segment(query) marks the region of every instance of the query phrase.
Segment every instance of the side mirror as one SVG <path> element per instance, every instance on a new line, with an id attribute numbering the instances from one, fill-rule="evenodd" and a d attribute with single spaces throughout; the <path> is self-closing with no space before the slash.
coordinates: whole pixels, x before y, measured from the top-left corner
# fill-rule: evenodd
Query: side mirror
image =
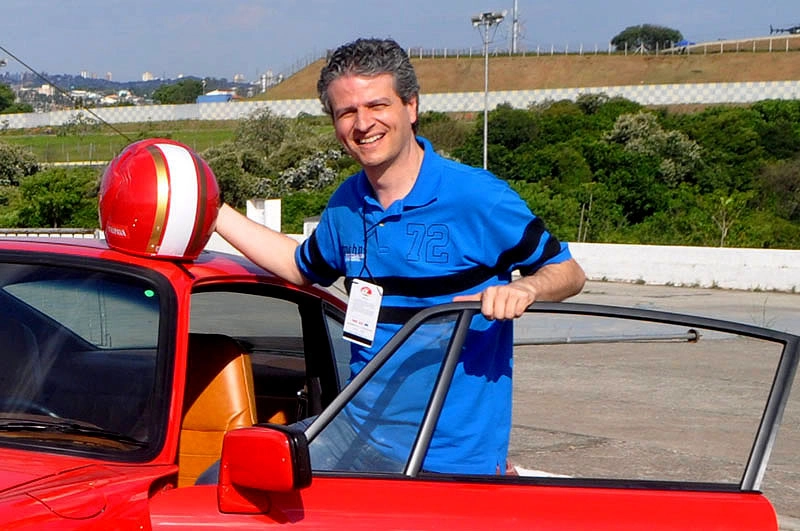
<path id="1" fill-rule="evenodd" d="M 221 457 L 218 489 L 220 510 L 224 512 L 243 513 L 263 512 L 269 508 L 268 494 L 273 493 L 290 493 L 309 486 L 312 478 L 307 439 L 302 431 L 280 425 L 266 424 L 237 429 L 225 434 Z"/>

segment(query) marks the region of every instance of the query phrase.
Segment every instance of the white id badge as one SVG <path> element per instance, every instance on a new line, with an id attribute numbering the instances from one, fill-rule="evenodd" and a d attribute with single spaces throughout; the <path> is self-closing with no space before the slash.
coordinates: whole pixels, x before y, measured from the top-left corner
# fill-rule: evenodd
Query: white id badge
<path id="1" fill-rule="evenodd" d="M 355 279 L 351 286 L 343 331 L 344 339 L 366 347 L 371 347 L 374 339 L 382 297 L 382 287 L 359 279 Z"/>

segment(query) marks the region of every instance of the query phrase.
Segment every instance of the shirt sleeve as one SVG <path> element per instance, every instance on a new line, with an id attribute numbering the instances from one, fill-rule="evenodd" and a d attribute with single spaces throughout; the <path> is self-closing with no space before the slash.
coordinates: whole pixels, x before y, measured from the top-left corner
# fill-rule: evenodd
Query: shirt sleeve
<path id="1" fill-rule="evenodd" d="M 531 212 L 527 205 L 515 191 L 503 183 L 505 189 L 497 195 L 497 199 L 487 211 L 487 221 L 483 236 L 484 246 L 497 256 L 496 269 L 509 272 L 519 270 L 522 275 L 532 274 L 545 265 L 563 262 L 571 258 L 571 254 L 568 245 L 560 241 L 548 231 L 543 220 Z"/>
<path id="2" fill-rule="evenodd" d="M 329 286 L 343 275 L 343 264 L 338 263 L 337 258 L 339 254 L 334 231 L 332 229 L 331 216 L 327 210 L 322 213 L 320 222 L 310 237 L 300 244 L 295 251 L 295 257 L 296 263 L 301 273 L 312 282 L 324 286 Z"/>

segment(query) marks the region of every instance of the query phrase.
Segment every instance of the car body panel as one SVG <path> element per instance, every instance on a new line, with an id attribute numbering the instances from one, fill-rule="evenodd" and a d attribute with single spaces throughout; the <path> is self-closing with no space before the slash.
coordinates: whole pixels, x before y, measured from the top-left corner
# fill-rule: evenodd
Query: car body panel
<path id="1" fill-rule="evenodd" d="M 693 529 L 724 529 L 751 530 L 777 529 L 776 515 L 768 500 L 758 493 L 685 492 L 610 488 L 535 486 L 528 484 L 491 485 L 466 482 L 422 480 L 412 482 L 394 479 L 315 477 L 310 488 L 292 493 L 268 494 L 253 505 L 267 509 L 265 514 L 226 514 L 222 520 L 216 511 L 195 511 L 191 509 L 214 507 L 217 497 L 216 486 L 204 486 L 167 492 L 152 500 L 150 507 L 154 529 L 230 528 L 249 529 L 276 527 L 291 524 L 292 528 L 319 529 L 485 529 L 517 527 L 547 531 L 586 529 L 599 530 L 643 529 L 658 530 Z"/>

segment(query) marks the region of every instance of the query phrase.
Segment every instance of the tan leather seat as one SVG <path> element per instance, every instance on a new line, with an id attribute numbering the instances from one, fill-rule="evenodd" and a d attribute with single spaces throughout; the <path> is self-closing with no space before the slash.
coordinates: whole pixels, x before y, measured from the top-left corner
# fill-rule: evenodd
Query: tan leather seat
<path id="1" fill-rule="evenodd" d="M 184 399 L 184 414 L 179 445 L 179 486 L 192 485 L 200 474 L 220 457 L 224 435 L 230 430 L 255 424 L 257 420 L 252 367 L 249 354 L 232 338 L 218 334 L 190 334 L 189 344 L 186 393 Z"/>

